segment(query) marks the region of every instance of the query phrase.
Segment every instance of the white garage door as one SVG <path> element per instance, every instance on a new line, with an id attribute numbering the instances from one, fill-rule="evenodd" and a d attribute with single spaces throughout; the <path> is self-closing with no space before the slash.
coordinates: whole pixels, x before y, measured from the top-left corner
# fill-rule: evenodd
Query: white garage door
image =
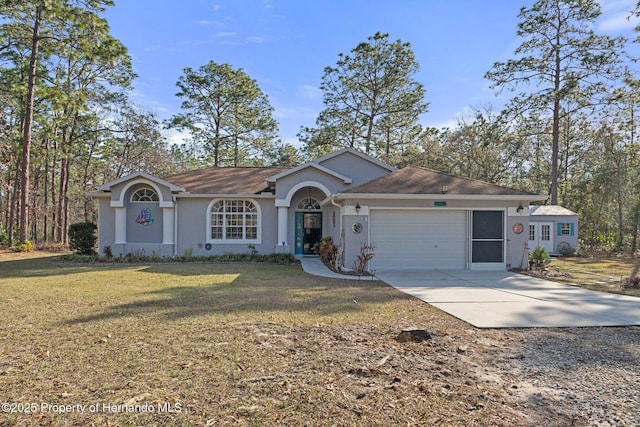
<path id="1" fill-rule="evenodd" d="M 372 210 L 370 227 L 371 241 L 376 247 L 374 257 L 371 261 L 371 267 L 375 269 L 414 268 L 437 269 L 464 269 L 467 249 L 466 236 L 466 215 L 465 211 L 395 210 Z"/>

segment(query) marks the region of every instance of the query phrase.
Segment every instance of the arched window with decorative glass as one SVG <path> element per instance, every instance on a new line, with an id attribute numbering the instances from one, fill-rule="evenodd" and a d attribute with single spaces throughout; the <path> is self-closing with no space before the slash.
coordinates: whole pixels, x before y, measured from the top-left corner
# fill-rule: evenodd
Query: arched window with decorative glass
<path id="1" fill-rule="evenodd" d="M 159 197 L 155 190 L 150 187 L 142 187 L 133 193 L 131 197 L 131 202 L 159 202 Z"/>
<path id="2" fill-rule="evenodd" d="M 222 200 L 215 200 L 210 206 L 210 233 L 207 239 L 212 242 L 243 243 L 259 243 L 260 237 L 260 231 L 259 210 L 257 204 L 250 200 L 220 199 Z"/>
<path id="3" fill-rule="evenodd" d="M 315 199 L 311 197 L 307 197 L 302 199 L 301 199 L 297 206 L 297 210 L 321 210 L 321 207 L 319 202 Z"/>

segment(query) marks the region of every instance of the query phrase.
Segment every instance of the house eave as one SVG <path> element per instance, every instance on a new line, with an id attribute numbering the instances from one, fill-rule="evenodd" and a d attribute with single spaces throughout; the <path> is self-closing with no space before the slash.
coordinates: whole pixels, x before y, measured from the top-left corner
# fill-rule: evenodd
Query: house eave
<path id="1" fill-rule="evenodd" d="M 482 200 L 509 201 L 543 201 L 549 198 L 545 195 L 526 194 L 520 195 L 494 195 L 472 194 L 442 194 L 438 193 L 430 194 L 409 194 L 387 193 L 338 193 L 334 195 L 333 200 L 343 200 L 350 199 L 371 200 L 375 199 L 392 200 Z"/>
<path id="2" fill-rule="evenodd" d="M 98 191 L 111 191 L 112 187 L 125 182 L 138 178 L 147 180 L 155 183 L 159 185 L 167 187 L 172 193 L 181 192 L 185 190 L 165 180 L 156 177 L 144 172 L 135 172 L 128 175 L 115 180 L 109 182 L 98 187 Z"/>
<path id="3" fill-rule="evenodd" d="M 217 198 L 238 199 L 274 199 L 276 194 L 270 193 L 248 194 L 245 193 L 241 194 L 215 193 L 183 193 L 175 195 L 176 198 L 192 199 L 201 198 L 213 199 Z"/>
<path id="4" fill-rule="evenodd" d="M 92 198 L 110 198 L 111 196 L 111 192 L 109 191 L 89 191 L 84 193 L 85 197 Z"/>

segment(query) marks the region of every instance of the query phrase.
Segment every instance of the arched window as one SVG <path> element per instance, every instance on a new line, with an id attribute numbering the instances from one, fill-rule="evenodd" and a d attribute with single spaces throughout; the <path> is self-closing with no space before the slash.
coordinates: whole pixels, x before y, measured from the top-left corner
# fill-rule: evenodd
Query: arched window
<path id="1" fill-rule="evenodd" d="M 260 238 L 260 226 L 258 206 L 253 202 L 249 200 L 239 200 L 225 199 L 212 202 L 210 209 L 210 231 L 209 240 L 213 242 L 219 242 L 224 241 L 229 243 L 238 242 L 251 242 L 258 243 Z"/>
<path id="2" fill-rule="evenodd" d="M 148 187 L 142 187 L 133 193 L 131 199 L 132 202 L 158 202 L 159 198 L 156 192 L 152 188 Z"/>
<path id="3" fill-rule="evenodd" d="M 301 199 L 297 206 L 297 210 L 321 210 L 321 207 L 319 202 L 316 199 L 309 197 L 308 197 Z"/>

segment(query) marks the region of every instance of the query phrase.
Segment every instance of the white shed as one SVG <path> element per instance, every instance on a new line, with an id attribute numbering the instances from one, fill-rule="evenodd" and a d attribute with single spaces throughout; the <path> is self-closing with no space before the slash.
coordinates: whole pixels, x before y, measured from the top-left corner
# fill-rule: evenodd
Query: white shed
<path id="1" fill-rule="evenodd" d="M 539 246 L 544 247 L 549 254 L 558 254 L 564 252 L 564 248 L 578 249 L 578 214 L 566 208 L 556 205 L 530 206 L 529 231 L 529 246 L 531 250 Z"/>

